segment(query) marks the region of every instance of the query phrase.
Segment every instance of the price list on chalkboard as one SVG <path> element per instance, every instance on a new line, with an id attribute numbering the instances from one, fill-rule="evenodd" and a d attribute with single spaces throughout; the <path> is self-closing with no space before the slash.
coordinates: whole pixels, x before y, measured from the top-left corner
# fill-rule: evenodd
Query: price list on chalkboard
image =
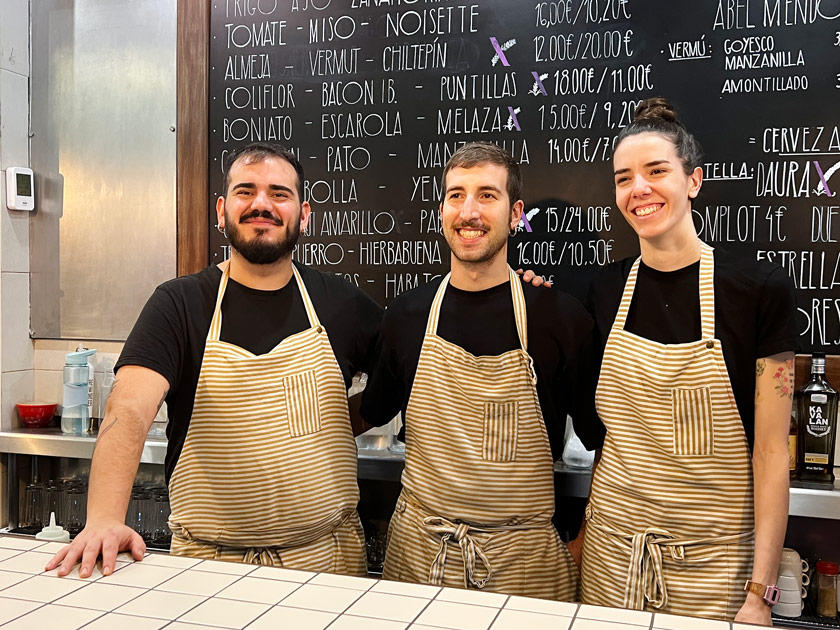
<path id="1" fill-rule="evenodd" d="M 704 147 L 704 185 L 692 208 L 700 238 L 737 255 L 776 263 L 786 270 L 796 286 L 801 351 L 840 352 L 840 56 L 840 3 L 836 0 L 720 0 L 657 2 L 638 0 L 213 0 L 211 16 L 209 139 L 209 185 L 213 196 L 222 192 L 222 162 L 226 152 L 254 140 L 275 141 L 294 151 L 305 168 L 304 195 L 314 208 L 309 226 L 295 250 L 295 259 L 360 286 L 381 304 L 448 271 L 449 251 L 439 232 L 440 175 L 449 156 L 467 141 L 482 140 L 500 144 L 522 164 L 526 211 L 509 245 L 509 264 L 539 271 L 578 296 L 603 265 L 638 253 L 638 241 L 615 205 L 611 157 L 618 132 L 631 121 L 638 101 L 655 95 L 669 98 Z M 211 262 L 228 256 L 227 242 L 218 234 L 212 198 L 208 203 Z"/>

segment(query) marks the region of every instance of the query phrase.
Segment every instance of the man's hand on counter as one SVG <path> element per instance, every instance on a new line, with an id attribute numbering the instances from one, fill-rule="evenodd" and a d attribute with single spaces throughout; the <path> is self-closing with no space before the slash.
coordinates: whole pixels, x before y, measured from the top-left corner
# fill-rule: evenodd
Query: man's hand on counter
<path id="1" fill-rule="evenodd" d="M 102 559 L 102 573 L 106 576 L 114 572 L 117 553 L 129 550 L 136 561 L 142 560 L 146 546 L 141 536 L 131 528 L 120 522 L 108 523 L 93 523 L 89 522 L 71 543 L 58 552 L 46 565 L 45 570 L 49 571 L 58 567 L 58 576 L 65 576 L 70 573 L 77 562 L 81 562 L 79 576 L 85 578 L 90 576 L 100 555 Z"/>

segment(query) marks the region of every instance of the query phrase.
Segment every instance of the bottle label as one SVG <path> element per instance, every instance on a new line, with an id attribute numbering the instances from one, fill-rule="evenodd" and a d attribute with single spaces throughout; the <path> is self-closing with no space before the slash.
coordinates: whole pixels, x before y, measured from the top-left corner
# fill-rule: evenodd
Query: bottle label
<path id="1" fill-rule="evenodd" d="M 828 455 L 824 454 L 812 453 L 805 453 L 805 463 L 812 464 L 816 464 L 825 465 L 829 463 Z"/>
<path id="2" fill-rule="evenodd" d="M 819 404 L 825 404 L 828 399 L 826 394 L 812 394 L 810 398 L 811 402 Z"/>
<path id="3" fill-rule="evenodd" d="M 816 404 L 812 404 L 808 406 L 808 417 L 805 419 L 807 432 L 813 436 L 820 438 L 828 435 L 830 428 L 829 418 L 822 413 L 828 409 L 824 405 Z M 818 396 L 825 398 L 825 395 L 812 395 L 812 400 Z"/>
<path id="4" fill-rule="evenodd" d="M 68 384 L 63 385 L 63 407 L 68 408 L 74 407 L 79 405 L 83 405 L 87 406 L 87 389 L 86 384 L 81 386 Z"/>
<path id="5" fill-rule="evenodd" d="M 792 471 L 796 470 L 797 464 L 797 435 L 789 435 L 788 445 L 789 453 L 789 470 Z"/>

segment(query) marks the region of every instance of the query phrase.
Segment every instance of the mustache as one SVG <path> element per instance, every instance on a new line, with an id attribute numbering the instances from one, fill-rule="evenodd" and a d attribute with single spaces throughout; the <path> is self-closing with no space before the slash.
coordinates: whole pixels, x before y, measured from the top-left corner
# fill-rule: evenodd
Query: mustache
<path id="1" fill-rule="evenodd" d="M 281 226 L 283 225 L 283 221 L 279 219 L 266 210 L 255 210 L 250 213 L 246 215 L 241 216 L 238 223 L 242 223 L 252 219 L 263 219 L 271 221 L 276 225 Z"/>
<path id="2" fill-rule="evenodd" d="M 461 222 L 457 224 L 453 225 L 453 229 L 456 230 L 467 228 L 467 229 L 472 228 L 479 229 L 485 231 L 489 231 L 489 227 L 481 221 L 477 220 L 471 220 L 466 222 Z"/>

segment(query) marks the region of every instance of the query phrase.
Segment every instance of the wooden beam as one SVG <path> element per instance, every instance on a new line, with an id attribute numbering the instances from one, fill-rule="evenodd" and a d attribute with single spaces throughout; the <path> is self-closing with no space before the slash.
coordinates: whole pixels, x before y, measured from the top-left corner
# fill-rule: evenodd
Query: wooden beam
<path id="1" fill-rule="evenodd" d="M 176 187 L 177 261 L 177 276 L 197 272 L 208 264 L 208 95 L 210 0 L 177 0 L 177 129 L 176 160 L 177 166 Z"/>

